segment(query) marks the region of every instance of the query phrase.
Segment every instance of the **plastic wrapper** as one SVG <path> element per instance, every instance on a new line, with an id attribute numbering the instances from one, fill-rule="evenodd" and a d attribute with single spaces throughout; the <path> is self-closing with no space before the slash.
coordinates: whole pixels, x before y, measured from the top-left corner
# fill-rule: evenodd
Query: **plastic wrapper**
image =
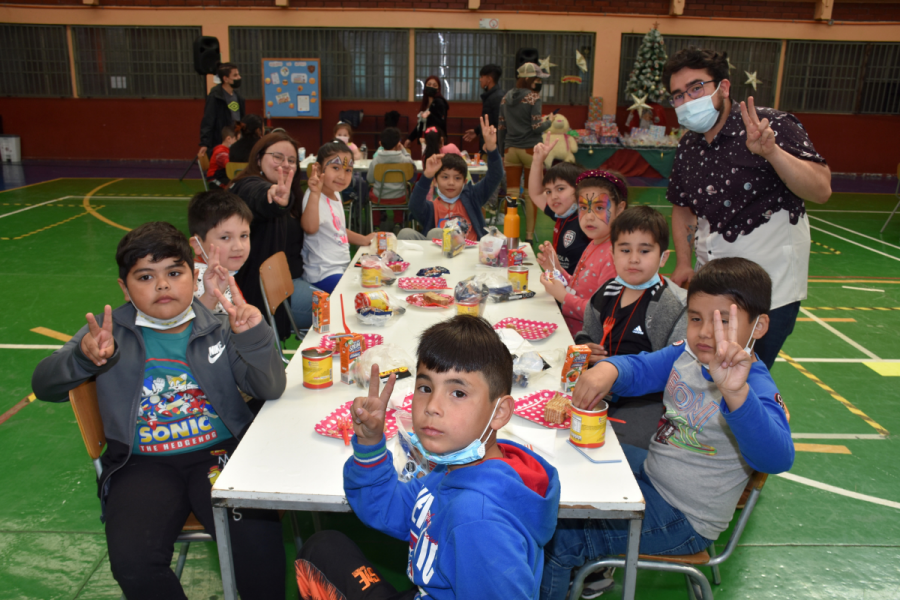
<path id="1" fill-rule="evenodd" d="M 478 276 L 472 276 L 461 281 L 454 287 L 454 300 L 456 301 L 458 314 L 471 314 L 479 316 L 483 316 L 486 302 L 489 292 L 488 286 L 476 280 Z"/>
<path id="2" fill-rule="evenodd" d="M 393 285 L 399 276 L 388 264 L 396 261 L 387 259 L 388 253 L 383 254 L 385 255 L 380 256 L 368 254 L 362 256 L 359 262 L 363 272 L 360 275 L 361 284 L 365 287 L 378 287 L 378 285 L 389 286 Z M 368 269 L 379 269 L 380 273 L 380 284 L 370 285 L 366 285 L 366 277 Z M 393 256 L 399 256 L 392 252 Z"/>
<path id="3" fill-rule="evenodd" d="M 450 274 L 449 270 L 442 266 L 436 266 L 434 267 L 430 267 L 424 268 L 419 270 L 416 275 L 419 277 L 441 277 L 445 275 Z"/>
<path id="4" fill-rule="evenodd" d="M 359 322 L 365 325 L 383 327 L 391 324 L 405 314 L 406 310 L 399 301 L 392 297 L 384 290 L 368 292 L 359 292 L 355 298 L 355 308 Z"/>
<path id="5" fill-rule="evenodd" d="M 394 344 L 383 344 L 366 350 L 363 354 L 354 364 L 356 370 L 355 379 L 358 386 L 362 388 L 368 388 L 371 375 L 372 366 L 377 364 L 381 375 L 382 383 L 386 382 L 392 372 L 397 372 L 397 379 L 391 399 L 402 399 L 414 390 L 414 373 L 415 363 L 411 355 L 402 348 Z"/>
<path id="6" fill-rule="evenodd" d="M 500 263 L 500 254 L 506 242 L 505 236 L 494 226 L 484 228 L 488 232 L 479 242 L 478 250 L 480 263 L 489 266 L 506 266 Z"/>
<path id="7" fill-rule="evenodd" d="M 450 219 L 443 225 L 443 232 L 442 249 L 444 257 L 451 258 L 456 256 L 462 252 L 465 247 L 465 241 L 469 228 L 469 224 L 459 219 Z"/>
<path id="8" fill-rule="evenodd" d="M 398 434 L 395 438 L 395 447 L 393 452 L 395 469 L 398 473 L 399 480 L 404 482 L 423 477 L 432 471 L 434 465 L 426 460 L 418 450 L 413 446 L 409 433 L 413 431 L 412 415 L 404 411 L 400 410 L 395 412 Z"/>
<path id="9" fill-rule="evenodd" d="M 511 294 L 514 291 L 511 283 L 507 277 L 506 273 L 501 271 L 490 271 L 479 273 L 471 278 L 475 281 L 475 283 L 480 284 L 486 287 L 489 296 L 492 301 L 500 301 L 493 298 Z"/>
<path id="10" fill-rule="evenodd" d="M 369 246 L 371 253 L 381 256 L 387 251 L 397 251 L 397 239 L 395 234 L 391 232 L 376 232 Z"/>
<path id="11" fill-rule="evenodd" d="M 546 369 L 551 367 L 542 357 L 539 353 L 532 351 L 523 354 L 515 359 L 513 365 L 513 383 L 526 388 L 534 379 Z"/>

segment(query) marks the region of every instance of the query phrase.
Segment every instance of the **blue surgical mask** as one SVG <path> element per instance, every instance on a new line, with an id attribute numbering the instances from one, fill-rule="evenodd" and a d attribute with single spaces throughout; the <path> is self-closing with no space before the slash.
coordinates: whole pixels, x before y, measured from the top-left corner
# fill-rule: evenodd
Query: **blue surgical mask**
<path id="1" fill-rule="evenodd" d="M 474 462 L 483 459 L 485 455 L 485 446 L 486 440 L 482 440 L 485 433 L 490 429 L 490 424 L 499 405 L 499 399 L 495 403 L 494 409 L 491 414 L 488 423 L 480 436 L 465 447 L 459 450 L 453 452 L 442 454 L 435 454 L 428 451 L 424 448 L 415 432 L 409 432 L 409 438 L 413 445 L 422 455 L 428 461 L 437 464 L 452 466 L 453 465 L 462 465 Z"/>
<path id="2" fill-rule="evenodd" d="M 645 290 L 650 288 L 660 283 L 661 279 L 657 272 L 652 278 L 645 282 L 641 284 L 635 285 L 630 284 L 624 281 L 621 277 L 617 276 L 614 280 L 619 283 L 623 286 L 629 289 L 634 290 Z"/>
<path id="3" fill-rule="evenodd" d="M 449 197 L 445 195 L 437 188 L 437 193 L 441 200 L 451 204 L 456 202 L 460 197 L 461 193 L 454 197 Z"/>
<path id="4" fill-rule="evenodd" d="M 711 95 L 702 97 L 692 101 L 686 102 L 675 108 L 676 114 L 680 125 L 694 132 L 702 134 L 708 132 L 715 124 L 719 117 L 719 111 L 714 107 L 712 98 L 719 90 L 721 83 Z"/>
<path id="5" fill-rule="evenodd" d="M 577 209 L 577 203 L 573 203 L 568 210 L 561 215 L 554 213 L 555 217 L 558 219 L 564 219 L 574 214 Z"/>

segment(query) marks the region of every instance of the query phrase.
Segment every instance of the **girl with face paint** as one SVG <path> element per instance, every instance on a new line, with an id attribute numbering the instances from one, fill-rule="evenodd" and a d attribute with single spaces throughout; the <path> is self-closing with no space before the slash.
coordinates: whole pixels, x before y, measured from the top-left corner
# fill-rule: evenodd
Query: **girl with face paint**
<path id="1" fill-rule="evenodd" d="M 545 270 L 540 279 L 545 288 L 562 306 L 563 316 L 573 336 L 582 329 L 585 309 L 594 293 L 602 284 L 616 276 L 610 240 L 610 226 L 615 218 L 627 207 L 628 190 L 623 175 L 597 169 L 583 172 L 576 181 L 577 211 L 580 227 L 587 237 L 591 240 L 571 275 L 557 268 L 564 281 L 553 276 L 552 258 L 541 253 L 537 259 Z"/>

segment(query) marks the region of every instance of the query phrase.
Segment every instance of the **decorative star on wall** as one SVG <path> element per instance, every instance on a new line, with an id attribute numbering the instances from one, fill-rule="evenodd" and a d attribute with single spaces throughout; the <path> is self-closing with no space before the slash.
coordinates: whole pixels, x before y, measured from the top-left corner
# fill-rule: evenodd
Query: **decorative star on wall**
<path id="1" fill-rule="evenodd" d="M 587 72 L 588 68 L 587 67 L 587 62 L 584 56 L 577 50 L 575 51 L 576 57 L 576 65 L 580 68 L 582 72 Z"/>
<path id="2" fill-rule="evenodd" d="M 640 116 L 644 110 L 652 111 L 652 109 L 646 102 L 648 96 L 646 95 L 639 97 L 635 94 L 631 94 L 632 99 L 633 97 L 634 103 L 627 109 L 630 111 L 637 111 Z"/>
<path id="3" fill-rule="evenodd" d="M 752 86 L 755 92 L 757 89 L 757 85 L 763 83 L 757 77 L 757 72 L 752 72 L 744 71 L 748 78 L 745 84 Z"/>
<path id="4" fill-rule="evenodd" d="M 731 63 L 730 58 L 726 58 L 729 71 L 734 70 L 736 67 Z"/>
<path id="5" fill-rule="evenodd" d="M 539 65 L 542 70 L 549 73 L 550 68 L 557 66 L 557 65 L 550 62 L 550 54 L 544 59 L 539 59 Z"/>

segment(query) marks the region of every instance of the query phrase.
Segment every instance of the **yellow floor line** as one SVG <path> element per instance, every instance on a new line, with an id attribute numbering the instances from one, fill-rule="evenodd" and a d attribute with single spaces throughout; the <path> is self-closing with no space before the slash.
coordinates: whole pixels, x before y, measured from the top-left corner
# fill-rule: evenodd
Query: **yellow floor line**
<path id="1" fill-rule="evenodd" d="M 72 336 L 43 327 L 37 327 L 30 330 L 30 331 L 55 339 L 59 340 L 63 342 L 68 342 L 72 337 Z"/>
<path id="2" fill-rule="evenodd" d="M 85 216 L 88 212 L 83 212 L 56 223 L 49 225 L 28 233 L 10 238 L 8 237 L 2 237 L 0 240 L 8 241 L 11 240 L 20 240 L 30 236 L 47 230 L 54 227 L 64 224 L 77 218 Z M 101 206 L 96 208 L 102 208 Z"/>
<path id="3" fill-rule="evenodd" d="M 803 443 L 795 443 L 795 451 L 804 452 L 822 453 L 841 454 L 852 454 L 850 450 L 846 446 L 840 445 L 823 444 Z"/>
<path id="4" fill-rule="evenodd" d="M 805 310 L 816 311 L 831 311 L 835 310 L 852 311 L 858 310 L 861 311 L 900 311 L 900 307 L 808 307 L 804 306 Z"/>
<path id="5" fill-rule="evenodd" d="M 83 199 L 83 206 L 87 212 L 99 220 L 117 228 L 127 231 L 131 231 L 131 228 L 129 228 L 114 222 L 104 216 L 99 214 L 90 204 L 90 200 L 93 195 L 100 190 L 109 185 L 122 181 L 124 179 L 120 178 L 108 182 L 97 187 L 90 191 Z"/>
<path id="6" fill-rule="evenodd" d="M 821 318 L 818 320 L 825 322 L 839 322 L 854 323 L 857 321 L 852 318 Z M 802 317 L 795 320 L 801 322 L 815 322 L 814 319 Z"/>
<path id="7" fill-rule="evenodd" d="M 880 375 L 886 377 L 900 377 L 900 363 L 892 363 L 873 361 L 869 361 L 862 363 Z"/>
<path id="8" fill-rule="evenodd" d="M 852 413 L 858 416 L 882 435 L 889 435 L 888 431 L 859 409 L 855 405 L 828 386 L 817 377 L 806 369 L 783 351 L 778 354 L 781 357 L 792 366 L 813 382 L 846 407 Z"/>
<path id="9" fill-rule="evenodd" d="M 815 279 L 809 278 L 809 283 L 859 283 L 882 284 L 894 284 L 892 285 L 900 284 L 900 281 L 896 281 L 875 279 Z"/>

